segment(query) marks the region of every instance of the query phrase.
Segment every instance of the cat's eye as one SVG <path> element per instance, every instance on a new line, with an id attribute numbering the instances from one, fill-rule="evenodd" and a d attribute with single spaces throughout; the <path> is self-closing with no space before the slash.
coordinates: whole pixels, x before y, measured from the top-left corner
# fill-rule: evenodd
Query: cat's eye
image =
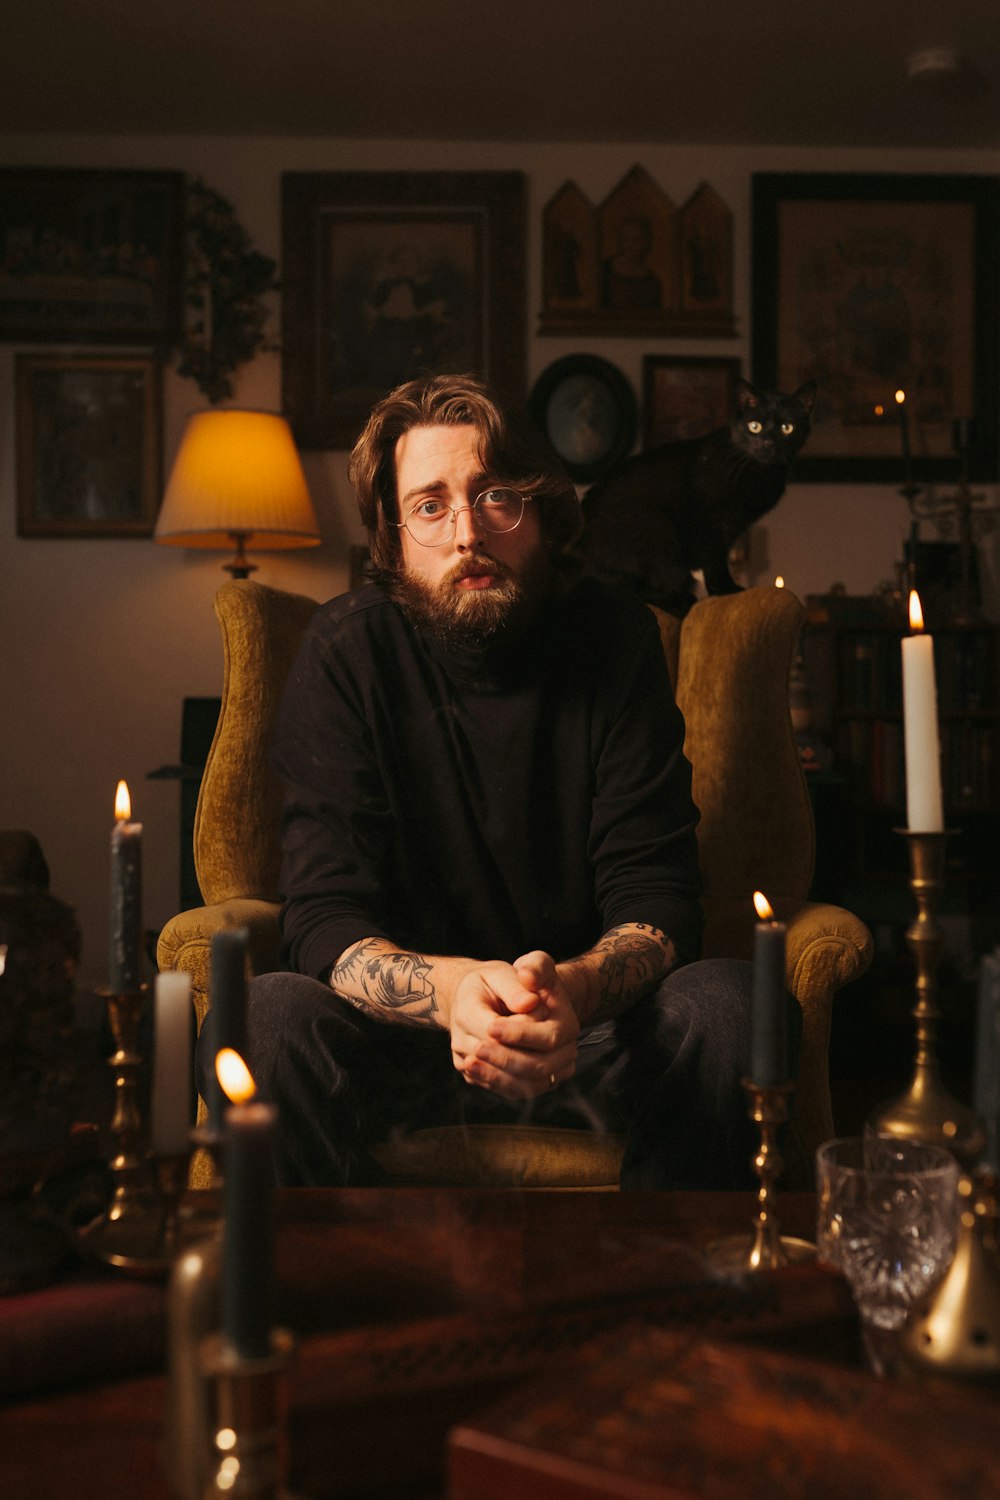
<path id="1" fill-rule="evenodd" d="M 761 433 L 763 429 L 763 425 L 758 419 L 751 419 L 746 424 L 749 432 L 754 435 Z"/>
<path id="2" fill-rule="evenodd" d="M 781 433 L 786 436 L 791 435 L 794 430 L 794 424 L 789 422 L 781 423 Z"/>

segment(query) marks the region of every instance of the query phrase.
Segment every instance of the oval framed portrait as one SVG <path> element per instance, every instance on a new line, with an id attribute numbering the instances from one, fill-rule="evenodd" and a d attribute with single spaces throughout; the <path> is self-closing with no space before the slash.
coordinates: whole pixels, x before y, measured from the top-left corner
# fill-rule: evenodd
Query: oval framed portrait
<path id="1" fill-rule="evenodd" d="M 529 396 L 528 409 L 575 482 L 589 483 L 628 455 L 635 442 L 638 424 L 638 410 L 635 395 L 625 376 L 607 360 L 593 355 L 577 354 L 557 359 L 539 376 Z"/>

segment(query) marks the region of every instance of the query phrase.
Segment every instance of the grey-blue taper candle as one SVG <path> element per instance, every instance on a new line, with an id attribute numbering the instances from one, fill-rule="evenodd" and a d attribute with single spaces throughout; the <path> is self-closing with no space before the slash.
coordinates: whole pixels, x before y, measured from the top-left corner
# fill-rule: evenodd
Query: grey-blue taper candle
<path id="1" fill-rule="evenodd" d="M 142 939 L 142 824 L 119 819 L 111 830 L 111 874 L 109 987 L 114 994 L 136 993 L 142 985 L 141 943 Z"/>
<path id="2" fill-rule="evenodd" d="M 223 1208 L 224 1213 L 221 1300 L 222 1331 L 239 1356 L 248 1360 L 268 1357 L 273 1309 L 274 1205 L 274 1174 L 272 1160 L 272 1134 L 277 1111 L 274 1106 L 255 1102 L 226 1109 L 224 1123 L 225 1161 Z"/>
<path id="3" fill-rule="evenodd" d="M 758 922 L 755 928 L 752 1003 L 750 1081 L 760 1087 L 782 1085 L 789 1081 L 788 1045 L 785 970 L 786 925 L 782 922 L 766 920 Z"/>
<path id="4" fill-rule="evenodd" d="M 221 1132 L 225 1099 L 215 1074 L 214 1063 L 217 1052 L 224 1048 L 231 1048 L 243 1055 L 246 1036 L 246 989 L 245 968 L 249 934 L 245 928 L 226 928 L 214 934 L 211 945 L 210 1006 L 206 1022 L 210 1042 L 206 1100 L 209 1127 Z"/>

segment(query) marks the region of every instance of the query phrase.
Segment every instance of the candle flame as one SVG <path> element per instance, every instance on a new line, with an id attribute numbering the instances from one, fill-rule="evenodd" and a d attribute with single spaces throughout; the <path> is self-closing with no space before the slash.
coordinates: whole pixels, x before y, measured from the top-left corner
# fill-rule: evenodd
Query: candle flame
<path id="1" fill-rule="evenodd" d="M 782 574 L 775 577 L 774 586 L 776 588 L 783 589 L 785 586 L 785 582 Z"/>
<path id="2" fill-rule="evenodd" d="M 115 801 L 115 820 L 121 822 L 127 822 L 131 816 L 131 805 L 129 792 L 127 784 L 124 780 L 119 780 L 117 787 Z"/>
<path id="3" fill-rule="evenodd" d="M 256 1092 L 256 1087 L 251 1073 L 239 1053 L 230 1048 L 223 1048 L 218 1053 L 216 1059 L 216 1071 L 219 1082 L 224 1092 L 233 1104 L 243 1104 L 253 1098 Z"/>
<path id="4" fill-rule="evenodd" d="M 911 632 L 920 632 L 924 630 L 924 618 L 918 594 L 914 589 L 909 592 L 909 620 Z"/>
<path id="5" fill-rule="evenodd" d="M 773 910 L 763 893 L 758 890 L 754 892 L 753 897 L 754 904 L 758 917 L 762 920 L 773 920 L 774 914 Z"/>
<path id="6" fill-rule="evenodd" d="M 903 406 L 906 400 L 906 394 L 904 389 L 899 389 L 895 391 L 894 399 L 898 406 Z"/>

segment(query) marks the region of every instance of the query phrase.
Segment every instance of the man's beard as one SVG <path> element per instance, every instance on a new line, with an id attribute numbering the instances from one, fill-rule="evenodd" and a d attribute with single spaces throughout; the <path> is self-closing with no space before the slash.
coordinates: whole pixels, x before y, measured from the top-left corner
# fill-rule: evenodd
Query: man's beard
<path id="1" fill-rule="evenodd" d="M 550 576 L 550 561 L 544 548 L 526 562 L 519 577 L 503 564 L 483 554 L 463 560 L 436 584 L 429 584 L 403 567 L 393 580 L 392 594 L 415 623 L 449 649 L 484 652 L 519 637 L 534 615 L 547 590 Z M 484 589 L 462 589 L 457 586 L 459 578 L 489 574 L 498 580 Z"/>

